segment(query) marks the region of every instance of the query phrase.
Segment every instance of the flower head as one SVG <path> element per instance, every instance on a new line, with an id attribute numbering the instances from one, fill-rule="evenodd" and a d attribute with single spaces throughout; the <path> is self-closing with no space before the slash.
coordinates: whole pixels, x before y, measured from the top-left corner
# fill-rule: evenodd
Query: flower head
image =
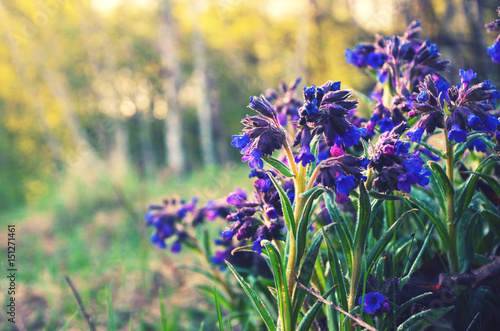
<path id="1" fill-rule="evenodd" d="M 371 314 L 375 313 L 379 308 L 380 310 L 382 303 L 383 305 L 386 300 L 385 298 L 382 294 L 378 292 L 369 292 L 371 293 L 366 293 L 364 297 L 362 295 L 358 300 L 358 304 L 363 307 L 363 311 L 367 314 Z"/>

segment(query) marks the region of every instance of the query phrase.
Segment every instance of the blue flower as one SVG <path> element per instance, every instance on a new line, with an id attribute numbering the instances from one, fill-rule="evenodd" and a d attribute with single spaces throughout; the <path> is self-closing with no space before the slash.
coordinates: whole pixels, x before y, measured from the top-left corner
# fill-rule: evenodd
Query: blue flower
<path id="1" fill-rule="evenodd" d="M 423 128 L 419 126 L 415 126 L 413 129 L 407 132 L 407 136 L 409 137 L 412 142 L 416 142 L 420 143 L 422 135 L 424 132 L 424 128 Z"/>
<path id="2" fill-rule="evenodd" d="M 237 188 L 235 192 L 230 193 L 226 199 L 226 202 L 230 205 L 238 205 L 246 201 L 247 197 L 247 195 L 246 191 L 242 190 L 241 188 Z"/>
<path id="3" fill-rule="evenodd" d="M 490 131 L 495 131 L 498 125 L 499 125 L 499 121 L 496 117 L 489 115 L 484 119 L 484 124 L 487 130 Z"/>
<path id="4" fill-rule="evenodd" d="M 316 114 L 318 113 L 317 100 L 318 99 L 313 99 L 313 100 L 305 105 L 305 108 L 309 116 L 310 115 Z"/>
<path id="5" fill-rule="evenodd" d="M 427 44 L 429 54 L 434 57 L 439 57 L 439 53 L 440 51 L 438 47 L 435 43 L 430 43 L 430 40 L 426 40 L 426 46 Z"/>
<path id="6" fill-rule="evenodd" d="M 365 63 L 375 69 L 381 67 L 384 63 L 384 57 L 382 53 L 374 52 L 373 52 L 369 54 L 367 59 Z"/>
<path id="7" fill-rule="evenodd" d="M 232 146 L 238 148 L 236 149 L 240 150 L 247 146 L 250 140 L 248 136 L 243 134 L 244 135 L 233 135 L 232 137 L 233 139 L 231 143 Z"/>
<path id="8" fill-rule="evenodd" d="M 244 162 L 249 161 L 248 165 L 249 163 L 250 168 L 257 168 L 262 169 L 263 167 L 263 160 L 261 159 L 262 153 L 259 149 L 253 149 L 249 154 L 245 154 L 242 158 L 243 163 Z"/>
<path id="9" fill-rule="evenodd" d="M 497 38 L 493 45 L 489 46 L 487 49 L 487 54 L 491 56 L 492 60 L 496 63 L 500 63 L 500 38 Z"/>
<path id="10" fill-rule="evenodd" d="M 390 118 L 387 117 L 379 121 L 377 121 L 378 126 L 379 125 L 381 132 L 385 132 L 390 131 L 394 128 L 394 124 Z"/>
<path id="11" fill-rule="evenodd" d="M 474 140 L 469 146 L 471 147 L 475 147 L 476 151 L 481 152 L 486 152 L 487 147 L 482 140 L 478 138 L 479 139 Z"/>
<path id="12" fill-rule="evenodd" d="M 477 73 L 474 73 L 472 69 L 470 69 L 466 71 L 462 69 L 461 68 L 459 72 L 461 79 L 461 83 L 466 85 L 470 84 L 470 81 L 475 78 L 477 77 Z"/>
<path id="13" fill-rule="evenodd" d="M 417 101 L 420 103 L 424 103 L 428 101 L 429 97 L 429 96 L 425 91 L 421 91 L 419 95 L 417 97 Z"/>
<path id="14" fill-rule="evenodd" d="M 469 114 L 467 118 L 468 124 L 470 126 L 474 128 L 475 128 L 483 124 L 481 120 L 477 115 L 473 114 Z"/>
<path id="15" fill-rule="evenodd" d="M 256 180 L 255 184 L 259 187 L 262 192 L 268 192 L 271 186 L 272 182 L 269 178 L 263 178 L 265 179 L 260 179 Z"/>
<path id="16" fill-rule="evenodd" d="M 315 161 L 315 158 L 313 154 L 311 153 L 310 148 L 309 146 L 302 146 L 299 153 L 295 158 L 295 162 L 298 163 L 300 163 L 301 162 L 304 167 L 308 164 L 311 163 Z"/>
<path id="17" fill-rule="evenodd" d="M 233 232 L 235 231 L 230 230 L 227 230 L 223 231 L 221 235 L 224 240 L 231 240 L 233 237 L 235 233 Z"/>
<path id="18" fill-rule="evenodd" d="M 260 255 L 262 253 L 262 249 L 261 242 L 264 238 L 260 237 L 258 239 L 253 242 L 252 246 L 252 250 L 258 254 Z"/>
<path id="19" fill-rule="evenodd" d="M 365 56 L 353 50 L 349 49 L 348 48 L 345 52 L 346 61 L 349 65 L 350 64 L 354 65 L 358 67 L 363 67 L 361 66 L 365 65 Z"/>
<path id="20" fill-rule="evenodd" d="M 171 252 L 176 254 L 180 252 L 182 247 L 180 242 L 179 241 L 175 241 L 172 245 L 170 250 Z"/>
<path id="21" fill-rule="evenodd" d="M 335 182 L 337 188 L 337 192 L 344 194 L 349 195 L 350 191 L 350 189 L 356 186 L 356 184 L 354 180 L 356 178 L 352 175 L 346 176 L 342 174 L 339 173 Z"/>
<path id="22" fill-rule="evenodd" d="M 459 127 L 461 126 L 457 124 L 453 124 L 449 132 L 448 137 L 449 141 L 454 140 L 458 143 L 465 142 L 467 138 L 467 133 Z"/>
<path id="23" fill-rule="evenodd" d="M 363 296 L 358 299 L 358 305 L 363 306 L 363 310 L 366 314 L 370 314 L 374 313 L 379 309 L 380 309 L 385 300 L 384 296 L 381 293 L 377 292 L 373 292 L 369 293 L 366 293 L 364 297 Z"/>

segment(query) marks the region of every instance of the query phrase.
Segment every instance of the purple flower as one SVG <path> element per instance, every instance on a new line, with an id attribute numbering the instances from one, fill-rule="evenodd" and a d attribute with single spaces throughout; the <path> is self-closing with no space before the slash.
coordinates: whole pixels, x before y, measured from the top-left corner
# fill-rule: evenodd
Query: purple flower
<path id="1" fill-rule="evenodd" d="M 486 152 L 487 147 L 482 140 L 478 138 L 478 139 L 475 140 L 468 146 L 472 148 L 473 147 L 475 148 L 477 152 Z"/>
<path id="2" fill-rule="evenodd" d="M 467 138 L 467 134 L 465 131 L 461 129 L 460 125 L 456 124 L 454 124 L 449 132 L 448 137 L 449 141 L 454 140 L 458 143 L 463 142 L 465 142 Z"/>
<path id="3" fill-rule="evenodd" d="M 170 249 L 171 252 L 176 254 L 179 253 L 180 253 L 182 247 L 180 242 L 179 241 L 175 241 L 172 245 Z"/>
<path id="4" fill-rule="evenodd" d="M 377 122 L 378 126 L 379 125 L 381 132 L 385 132 L 393 130 L 394 124 L 391 119 L 386 117 L 386 118 L 383 119 Z"/>
<path id="5" fill-rule="evenodd" d="M 262 169 L 263 167 L 263 160 L 261 159 L 262 151 L 258 149 L 253 149 L 249 154 L 245 154 L 242 158 L 243 163 L 244 162 L 249 161 L 249 164 L 250 168 L 257 168 Z"/>
<path id="6" fill-rule="evenodd" d="M 372 292 L 370 293 L 366 293 L 364 297 L 362 295 L 358 300 L 358 304 L 363 307 L 363 311 L 367 314 L 371 314 L 375 313 L 378 309 L 380 309 L 382 304 L 386 301 L 384 297 L 381 293 L 377 292 Z"/>
<path id="7" fill-rule="evenodd" d="M 466 85 L 470 84 L 471 80 L 477 77 L 477 73 L 474 73 L 472 69 L 470 69 L 466 71 L 460 68 L 459 75 L 460 73 L 461 83 Z"/>
<path id="8" fill-rule="evenodd" d="M 244 135 L 232 135 L 233 139 L 231 143 L 232 146 L 237 148 L 239 150 L 244 149 L 242 148 L 246 147 L 250 140 L 248 136 L 243 134 Z"/>
<path id="9" fill-rule="evenodd" d="M 498 63 L 500 63 L 500 36 L 492 45 L 487 48 L 487 54 L 491 56 L 493 62 Z"/>
<path id="10" fill-rule="evenodd" d="M 335 182 L 337 188 L 337 192 L 344 194 L 349 195 L 350 191 L 350 189 L 356 186 L 356 184 L 354 180 L 356 178 L 352 175 L 346 176 L 340 173 L 339 173 Z"/>
<path id="11" fill-rule="evenodd" d="M 235 192 L 230 193 L 227 198 L 226 201 L 229 205 L 238 205 L 246 201 L 247 197 L 247 195 L 246 191 L 242 190 L 241 188 L 237 188 Z"/>
<path id="12" fill-rule="evenodd" d="M 314 162 L 315 160 L 315 158 L 313 154 L 311 153 L 310 148 L 310 147 L 306 145 L 301 147 L 298 155 L 295 157 L 295 161 L 296 163 L 300 163 L 301 162 L 304 167 L 308 164 Z"/>
<path id="13" fill-rule="evenodd" d="M 336 193 L 337 202 L 346 202 L 351 189 L 360 183 L 360 181 L 367 178 L 362 173 L 366 168 L 368 160 L 365 158 L 360 158 L 347 154 L 330 158 L 322 162 L 318 165 L 319 171 L 316 182 L 326 187 L 334 189 Z"/>
<path id="14" fill-rule="evenodd" d="M 347 100 L 351 96 L 351 92 L 346 90 L 340 90 L 340 82 L 335 82 L 329 81 L 320 87 L 312 86 L 304 89 L 304 106 L 299 109 L 300 118 L 297 125 L 302 129 L 295 135 L 294 146 L 301 144 L 301 159 L 303 163 L 306 156 L 306 161 L 311 162 L 311 155 L 307 154 L 307 149 L 302 149 L 305 145 L 309 147 L 312 137 L 323 135 L 328 146 L 338 145 L 348 147 L 357 144 L 362 135 L 367 132 L 363 129 L 359 129 L 346 119 L 357 108 L 358 100 Z"/>

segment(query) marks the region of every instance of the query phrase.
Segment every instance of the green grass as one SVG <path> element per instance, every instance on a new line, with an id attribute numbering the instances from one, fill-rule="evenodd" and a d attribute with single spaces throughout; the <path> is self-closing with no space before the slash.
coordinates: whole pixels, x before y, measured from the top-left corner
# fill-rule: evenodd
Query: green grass
<path id="1" fill-rule="evenodd" d="M 161 203 L 161 198 L 174 195 L 187 199 L 197 195 L 201 202 L 222 197 L 239 186 L 249 189 L 252 181 L 245 181 L 249 168 L 241 166 L 201 170 L 183 178 L 160 176 L 156 178 L 141 178 L 129 171 L 120 181 L 107 180 L 107 174 L 96 174 L 92 185 L 77 176 L 62 179 L 60 189 L 32 206 L 9 211 L 0 216 L 0 232 L 8 224 L 17 224 L 17 255 L 19 271 L 17 281 L 24 288 L 17 298 L 23 307 L 32 313 L 23 321 L 29 330 L 89 329 L 64 278 L 65 274 L 71 278 L 82 299 L 84 305 L 97 329 L 106 329 L 110 324 L 118 330 L 128 328 L 130 322 L 133 330 L 156 330 L 162 327 L 162 315 L 160 308 L 159 289 L 163 287 L 164 299 L 164 318 L 169 326 L 179 325 L 181 330 L 198 330 L 203 319 L 207 330 L 217 326 L 217 315 L 212 313 L 213 299 L 206 301 L 202 294 L 192 290 L 192 281 L 201 283 L 207 280 L 187 270 L 178 269 L 179 264 L 188 264 L 192 258 L 187 251 L 177 255 L 156 249 L 149 242 L 150 230 L 144 227 L 143 215 L 150 203 Z M 224 227 L 224 221 L 210 225 Z M 8 326 L 1 326 L 0 330 L 9 330 Z"/>

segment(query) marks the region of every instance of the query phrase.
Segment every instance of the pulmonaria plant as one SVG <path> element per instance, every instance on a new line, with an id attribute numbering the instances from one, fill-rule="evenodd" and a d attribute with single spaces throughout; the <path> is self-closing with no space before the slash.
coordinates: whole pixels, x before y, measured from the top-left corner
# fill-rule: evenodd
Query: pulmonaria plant
<path id="1" fill-rule="evenodd" d="M 254 168 L 250 174 L 250 177 L 256 177 L 254 185 L 254 200 L 248 200 L 247 194 L 244 190 L 239 189 L 232 193 L 227 197 L 227 204 L 235 206 L 236 211 L 227 216 L 227 221 L 231 224 L 228 228 L 222 232 L 222 239 L 229 240 L 234 237 L 239 241 L 252 241 L 252 250 L 260 254 L 262 250 L 261 244 L 262 240 L 284 240 L 285 238 L 282 232 L 284 227 L 283 212 L 277 189 L 272 183 L 268 173 Z M 293 198 L 294 186 L 293 181 L 277 178 L 282 181 L 283 188 L 288 192 L 289 196 Z M 276 179 L 278 176 L 276 172 L 270 172 Z"/>
<path id="2" fill-rule="evenodd" d="M 198 199 L 194 197 L 190 202 L 174 199 L 165 199 L 162 205 L 151 205 L 144 218 L 147 226 L 155 228 L 150 240 L 157 248 L 164 249 L 168 248 L 167 241 L 171 241 L 170 251 L 173 253 L 179 253 L 182 248 L 182 243 L 193 247 L 194 239 L 190 234 L 191 230 L 201 224 L 207 219 L 211 221 L 215 220 L 217 217 L 221 218 L 225 218 L 230 212 L 227 206 L 210 200 L 205 207 L 199 208 L 196 207 Z"/>
<path id="3" fill-rule="evenodd" d="M 433 75 L 441 88 L 446 88 L 448 83 L 441 73 L 449 67 L 450 60 L 442 60 L 438 46 L 428 40 L 424 41 L 418 38 L 421 28 L 419 21 L 414 21 L 408 27 L 404 35 L 385 38 L 377 35 L 374 44 L 364 43 L 357 45 L 354 50 L 348 49 L 345 53 L 347 62 L 361 68 L 365 68 L 375 76 L 378 82 L 372 94 L 372 99 L 375 103 L 373 113 L 367 125 L 368 134 L 373 136 L 375 127 L 379 127 L 381 132 L 390 131 L 396 125 L 406 120 L 405 114 L 409 111 L 408 102 L 412 93 L 417 91 L 419 84 L 426 75 Z M 393 94 L 390 102 L 383 101 L 384 89 L 389 89 Z"/>
<path id="4" fill-rule="evenodd" d="M 285 128 L 288 123 L 292 124 L 299 119 L 299 109 L 302 105 L 302 101 L 295 97 L 296 90 L 302 79 L 298 78 L 293 81 L 287 86 L 284 81 L 281 82 L 278 90 L 268 89 L 265 94 L 266 97 L 269 102 L 272 103 L 278 114 L 278 118 L 281 125 Z"/>
<path id="5" fill-rule="evenodd" d="M 409 153 L 410 144 L 401 140 L 400 137 L 408 127 L 406 123 L 402 123 L 391 130 L 380 135 L 376 146 L 371 148 L 371 160 L 368 166 L 374 171 L 373 187 L 377 190 L 384 193 L 389 193 L 395 190 L 403 191 L 410 193 L 411 189 L 411 185 L 417 184 L 424 186 L 428 184 L 431 173 L 428 169 L 424 168 L 424 161 L 421 159 L 419 151 Z"/>
<path id="6" fill-rule="evenodd" d="M 241 161 L 248 161 L 251 168 L 263 168 L 263 163 L 262 156 L 271 156 L 275 150 L 280 150 L 286 140 L 286 134 L 278 118 L 278 114 L 276 110 L 262 94 L 261 97 L 251 97 L 249 107 L 260 114 L 256 116 L 247 116 L 242 122 L 245 126 L 242 134 L 233 136 L 232 146 L 238 148 L 244 155 Z"/>
<path id="7" fill-rule="evenodd" d="M 496 131 L 500 121 L 492 113 L 495 108 L 496 102 L 500 95 L 493 84 L 488 80 L 472 86 L 471 81 L 478 76 L 470 68 L 468 71 L 460 70 L 461 84 L 457 86 L 451 86 L 447 91 L 439 91 L 432 76 L 427 76 L 420 86 L 420 92 L 416 97 L 416 101 L 412 103 L 410 116 L 421 116 L 415 127 L 407 134 L 413 142 L 421 142 L 422 133 L 433 134 L 436 128 L 446 128 L 449 141 L 453 140 L 458 143 L 466 141 L 468 133 L 472 131 L 485 131 L 491 135 Z"/>
<path id="8" fill-rule="evenodd" d="M 487 48 L 487 54 L 491 56 L 492 60 L 496 63 L 500 63 L 500 34 L 499 34 L 492 45 Z M 486 28 L 488 32 L 500 31 L 500 19 L 497 19 L 485 25 Z M 500 18 L 500 7 L 497 7 L 497 12 Z"/>

